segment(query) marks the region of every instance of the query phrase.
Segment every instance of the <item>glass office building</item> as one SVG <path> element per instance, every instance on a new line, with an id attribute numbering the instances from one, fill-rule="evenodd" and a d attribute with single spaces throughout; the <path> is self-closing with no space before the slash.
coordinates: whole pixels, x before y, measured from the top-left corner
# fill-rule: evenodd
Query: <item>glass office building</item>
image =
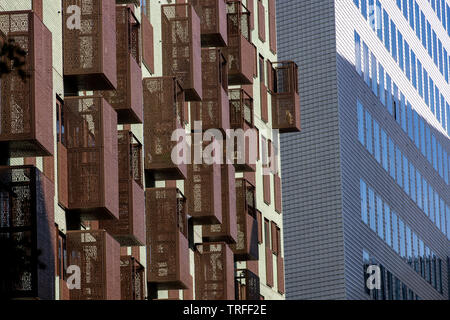
<path id="1" fill-rule="evenodd" d="M 446 0 L 277 0 L 279 58 L 293 60 L 299 65 L 299 85 L 302 132 L 284 135 L 281 139 L 285 254 L 286 260 L 286 290 L 288 299 L 384 299 L 395 300 L 428 299 L 449 299 L 450 213 L 449 171 L 450 167 L 450 86 L 450 1 Z M 367 287 L 369 265 L 378 266 L 380 278 L 377 288 Z"/>

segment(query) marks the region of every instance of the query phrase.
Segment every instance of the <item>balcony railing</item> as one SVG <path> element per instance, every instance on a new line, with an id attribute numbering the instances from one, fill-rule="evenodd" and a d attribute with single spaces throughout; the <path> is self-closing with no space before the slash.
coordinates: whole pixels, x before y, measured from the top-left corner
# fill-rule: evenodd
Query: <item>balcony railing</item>
<path id="1" fill-rule="evenodd" d="M 111 220 L 104 220 L 100 221 L 100 228 L 106 230 L 119 242 L 121 246 L 140 246 L 145 244 L 145 210 L 144 206 L 145 202 L 142 180 L 141 158 L 142 154 L 142 146 L 133 134 L 128 130 L 122 130 L 118 132 L 118 165 L 119 169 L 118 173 L 119 177 L 119 221 Z"/>
<path id="2" fill-rule="evenodd" d="M 160 77 L 158 78 L 146 78 L 143 80 L 144 94 L 144 130 L 145 156 L 144 165 L 147 177 L 152 180 L 168 180 L 185 179 L 187 172 L 186 164 L 178 164 L 173 162 L 171 157 L 172 149 L 176 146 L 177 142 L 171 141 L 172 134 L 176 129 L 182 136 L 184 133 L 184 93 L 177 79 L 173 77 Z"/>
<path id="3" fill-rule="evenodd" d="M 146 220 L 147 230 L 147 282 L 162 290 L 177 289 L 187 289 L 191 280 L 189 270 L 189 254 L 187 232 L 186 199 L 178 189 L 174 188 L 152 188 L 146 190 L 146 208 L 147 216 Z"/>
<path id="4" fill-rule="evenodd" d="M 247 269 L 237 269 L 235 279 L 236 300 L 261 300 L 260 293 L 260 281 L 259 276 Z"/>
<path id="5" fill-rule="evenodd" d="M 275 72 L 273 77 L 274 81 L 274 92 L 272 95 L 272 125 L 273 129 L 279 129 L 280 133 L 299 132 L 300 130 L 300 101 L 298 91 L 298 68 L 296 64 L 290 60 L 286 62 L 277 62 L 273 64 Z"/>
<path id="6" fill-rule="evenodd" d="M 258 226 L 256 216 L 256 208 L 255 187 L 250 184 L 246 179 L 236 179 L 236 196 L 237 218 L 237 224 L 238 228 L 237 235 L 237 242 L 232 247 L 236 261 L 241 261 L 258 260 L 259 256 L 258 241 Z"/>
<path id="7" fill-rule="evenodd" d="M 221 173 L 222 181 L 221 185 L 222 191 L 222 224 L 206 225 L 202 225 L 202 234 L 204 242 L 219 241 L 223 241 L 230 244 L 235 243 L 237 238 L 236 206 L 235 170 L 233 166 L 224 164 L 225 165 L 221 165 Z"/>
<path id="8" fill-rule="evenodd" d="M 20 166 L 14 167 L 0 166 L 0 246 L 2 250 L 2 259 L 0 283 L 2 294 L 10 298 L 25 298 L 54 299 L 55 295 L 54 289 L 55 273 L 55 243 L 54 208 L 54 187 L 52 182 L 33 166 Z M 44 264 L 45 268 L 39 266 Z"/>
<path id="9" fill-rule="evenodd" d="M 251 43 L 250 20 L 250 13 L 246 7 L 242 4 L 241 0 L 229 0 L 227 3 L 227 19 L 228 41 L 227 53 L 228 53 L 228 68 L 229 85 L 238 85 L 253 84 L 253 69 L 256 52 Z"/>
<path id="10" fill-rule="evenodd" d="M 84 90 L 88 91 L 95 90 L 114 90 L 117 85 L 116 50 L 116 5 L 114 1 L 108 0 L 68 0 L 63 2 L 63 48 L 65 92 L 75 93 Z M 80 8 L 80 24 L 77 26 L 77 19 L 73 18 L 76 13 L 73 8 Z"/>
<path id="11" fill-rule="evenodd" d="M 121 291 L 120 286 L 120 246 L 116 240 L 104 230 L 90 230 L 86 231 L 68 231 L 66 235 L 68 264 L 80 267 L 80 289 L 74 288 L 70 290 L 70 300 L 120 300 Z"/>
<path id="12" fill-rule="evenodd" d="M 196 246 L 195 259 L 195 284 L 196 300 L 234 300 L 234 296 L 235 292 L 234 287 L 234 268 L 233 253 L 227 244 L 223 242 L 219 242 L 215 243 L 204 243 Z"/>
<path id="13" fill-rule="evenodd" d="M 200 34 L 200 20 L 193 6 L 189 4 L 183 3 L 179 4 L 161 5 L 162 40 L 163 76 L 175 76 L 179 78 L 181 85 L 185 92 L 185 99 L 188 101 L 200 101 L 202 98 L 201 45 Z"/>
<path id="14" fill-rule="evenodd" d="M 219 164 L 192 164 L 188 166 L 188 176 L 185 183 L 187 191 L 188 211 L 195 224 L 215 224 L 222 223 L 222 207 L 221 174 L 221 169 Z"/>
<path id="15" fill-rule="evenodd" d="M 98 96 L 86 96 L 84 97 L 66 97 L 64 106 L 65 122 L 65 133 L 67 146 L 68 208 L 72 213 L 76 213 L 86 219 L 93 219 L 98 220 L 119 218 L 118 181 L 117 115 L 112 108 L 104 99 Z"/>
<path id="16" fill-rule="evenodd" d="M 116 6 L 116 40 L 117 46 L 116 50 L 117 72 L 117 89 L 108 91 L 100 92 L 117 112 L 118 118 L 118 124 L 123 124 L 142 123 L 143 116 L 142 99 L 142 73 L 140 63 L 140 26 L 130 7 L 126 6 Z"/>
<path id="17" fill-rule="evenodd" d="M 121 289 L 121 300 L 145 300 L 145 269 L 134 257 L 130 256 L 120 256 L 120 267 Z"/>
<path id="18" fill-rule="evenodd" d="M 54 147 L 53 130 L 53 97 L 52 64 L 52 34 L 33 11 L 10 11 L 8 12 L 0 12 L 0 32 L 6 40 L 11 39 L 26 52 L 24 71 L 29 75 L 23 80 L 16 70 L 8 74 L 1 75 L 0 83 L 0 147 L 5 156 L 13 157 L 38 156 L 48 156 L 53 154 Z"/>
<path id="19" fill-rule="evenodd" d="M 228 90 L 227 63 L 221 49 L 213 48 L 202 48 L 202 74 L 203 100 L 200 102 L 195 102 L 191 103 L 191 121 L 201 121 L 203 130 L 214 129 L 221 129 L 224 131 L 230 128 Z"/>
<path id="20" fill-rule="evenodd" d="M 230 115 L 230 123 L 232 129 L 241 129 L 245 131 L 249 129 L 254 127 L 254 117 L 253 100 L 251 96 L 243 89 L 229 89 Z"/>
<path id="21" fill-rule="evenodd" d="M 226 47 L 228 39 L 227 34 L 227 12 L 225 0 L 188 0 L 194 7 L 200 18 L 201 24 L 201 43 L 203 47 Z"/>

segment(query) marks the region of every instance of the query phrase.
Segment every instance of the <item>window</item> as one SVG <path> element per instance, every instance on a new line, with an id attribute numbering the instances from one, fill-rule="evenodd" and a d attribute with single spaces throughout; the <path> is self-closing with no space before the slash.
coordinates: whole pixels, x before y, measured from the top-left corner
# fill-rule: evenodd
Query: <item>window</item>
<path id="1" fill-rule="evenodd" d="M 387 72 L 386 74 L 386 83 L 387 101 L 387 107 L 388 111 L 392 116 L 393 114 L 393 110 L 392 91 L 392 85 L 391 78 Z"/>
<path id="2" fill-rule="evenodd" d="M 408 126 L 407 131 L 409 138 L 413 141 L 414 141 L 413 130 L 413 118 L 412 107 L 410 103 L 408 101 L 407 106 L 407 118 Z"/>
<path id="3" fill-rule="evenodd" d="M 383 36 L 382 19 L 382 14 L 381 5 L 379 1 L 380 0 L 377 0 L 376 3 L 376 21 L 377 35 L 380 40 L 383 41 Z"/>
<path id="4" fill-rule="evenodd" d="M 416 1 L 414 1 L 415 17 L 416 30 L 416 34 L 420 41 L 421 36 L 420 19 L 420 10 L 418 5 Z"/>
<path id="5" fill-rule="evenodd" d="M 403 185 L 402 178 L 402 155 L 400 150 L 397 146 L 396 148 L 396 154 L 397 178 L 397 183 L 401 186 Z"/>
<path id="6" fill-rule="evenodd" d="M 365 145 L 364 126 L 364 110 L 362 105 L 358 100 L 357 103 L 357 108 L 358 126 L 358 138 L 361 144 L 364 145 Z"/>
<path id="7" fill-rule="evenodd" d="M 435 221 L 434 200 L 434 191 L 431 185 L 428 185 L 429 188 L 428 191 L 429 198 L 428 196 L 429 204 L 429 217 L 433 222 Z"/>
<path id="8" fill-rule="evenodd" d="M 413 201 L 417 203 L 416 185 L 415 180 L 416 177 L 415 172 L 416 172 L 415 169 L 414 165 L 410 162 L 409 165 L 409 170 L 410 186 L 411 194 L 410 194 Z"/>
<path id="9" fill-rule="evenodd" d="M 430 56 L 431 58 L 432 56 L 432 45 L 431 26 L 428 20 L 427 22 L 427 44 L 428 52 Z"/>
<path id="10" fill-rule="evenodd" d="M 400 123 L 400 105 L 399 101 L 398 94 L 399 93 L 397 85 L 394 82 L 393 92 L 394 90 L 394 109 L 393 107 L 394 113 L 394 117 L 399 125 Z"/>
<path id="11" fill-rule="evenodd" d="M 404 182 L 403 187 L 405 192 L 409 195 L 410 195 L 409 182 L 409 171 L 408 158 L 407 160 L 406 156 L 403 156 L 403 177 Z"/>
<path id="12" fill-rule="evenodd" d="M 432 31 L 433 35 L 433 56 L 434 62 L 437 66 L 438 64 L 438 55 L 437 50 L 438 52 L 437 45 L 437 36 L 434 30 Z"/>
<path id="13" fill-rule="evenodd" d="M 432 153 L 433 157 L 432 160 L 433 166 L 436 171 L 438 170 L 437 165 L 437 146 L 436 139 L 434 134 L 432 134 Z"/>
<path id="14" fill-rule="evenodd" d="M 364 18 L 367 20 L 367 0 L 361 0 L 361 12 Z"/>
<path id="15" fill-rule="evenodd" d="M 406 113 L 406 106 L 405 97 L 402 92 L 401 95 L 401 106 L 400 104 L 401 110 L 401 126 L 404 132 L 407 132 L 407 123 L 406 118 L 407 120 Z"/>
<path id="16" fill-rule="evenodd" d="M 404 51 L 405 57 L 405 69 L 406 75 L 409 81 L 411 78 L 411 72 L 410 55 L 410 48 L 408 43 L 406 42 L 408 41 L 404 41 L 404 46 L 405 53 Z"/>
<path id="17" fill-rule="evenodd" d="M 382 239 L 384 240 L 384 233 L 383 212 L 383 203 L 382 199 L 378 196 L 377 197 L 377 228 L 378 236 Z"/>
<path id="18" fill-rule="evenodd" d="M 393 248 L 396 253 L 399 253 L 399 246 L 398 229 L 398 225 L 397 216 L 395 212 L 392 212 L 392 232 Z"/>
<path id="19" fill-rule="evenodd" d="M 420 149 L 420 144 L 419 127 L 419 117 L 416 111 L 414 109 L 413 111 L 413 121 L 414 137 L 414 141 L 417 148 L 418 149 Z"/>
<path id="20" fill-rule="evenodd" d="M 443 169 L 442 156 L 443 158 L 442 151 L 442 146 L 439 142 L 437 145 L 438 161 L 438 166 L 439 174 L 442 178 L 443 176 Z"/>
<path id="21" fill-rule="evenodd" d="M 380 144 L 380 138 L 379 125 L 377 121 L 375 119 L 373 123 L 374 129 L 374 151 L 375 159 L 381 164 Z"/>
<path id="22" fill-rule="evenodd" d="M 388 159 L 387 136 L 386 132 L 382 129 L 381 130 L 381 136 L 382 162 L 383 167 L 388 173 Z"/>
<path id="23" fill-rule="evenodd" d="M 444 180 L 448 185 L 449 181 L 449 173 L 448 160 L 448 155 L 446 151 L 444 149 L 443 151 L 443 166 Z"/>
<path id="24" fill-rule="evenodd" d="M 415 88 L 417 89 L 417 77 L 416 62 L 416 58 L 415 54 L 411 49 L 411 80 L 414 87 Z"/>
<path id="25" fill-rule="evenodd" d="M 395 23 L 391 20 L 391 48 L 392 46 L 391 54 L 395 61 L 397 61 L 397 34 L 396 27 Z"/>
<path id="26" fill-rule="evenodd" d="M 369 53 L 367 45 L 363 42 L 363 53 L 364 71 L 364 78 L 367 85 L 370 86 L 370 82 L 369 67 Z"/>
<path id="27" fill-rule="evenodd" d="M 408 13 L 407 4 L 407 0 L 403 0 L 403 7 L 402 5 L 403 10 L 403 14 L 406 20 L 408 21 Z"/>
<path id="28" fill-rule="evenodd" d="M 428 80 L 428 74 L 425 68 L 423 70 L 423 76 L 424 94 L 424 98 L 425 102 L 429 107 L 429 97 Z"/>
<path id="29" fill-rule="evenodd" d="M 395 150 L 395 146 L 392 139 L 390 137 L 389 139 L 389 151 L 390 169 L 390 174 L 391 176 L 395 181 L 396 177 L 396 165 Z"/>
<path id="30" fill-rule="evenodd" d="M 403 37 L 400 31 L 398 31 L 398 51 L 399 65 L 402 70 L 404 70 L 404 63 L 403 46 Z"/>
<path id="31" fill-rule="evenodd" d="M 431 77 L 429 77 L 429 81 L 430 99 L 430 108 L 433 113 L 434 115 L 435 113 L 435 105 L 434 88 L 434 83 Z"/>
<path id="32" fill-rule="evenodd" d="M 406 238 L 405 233 L 405 225 L 402 219 L 400 218 L 398 218 L 399 235 L 400 245 L 400 256 L 404 258 L 406 257 L 406 246 L 405 242 Z"/>
<path id="33" fill-rule="evenodd" d="M 367 200 L 367 187 L 365 182 L 361 179 L 360 180 L 360 190 L 361 210 L 361 217 L 362 221 L 366 224 L 368 224 L 368 220 L 367 211 L 368 207 L 366 206 L 368 205 Z"/>
<path id="34" fill-rule="evenodd" d="M 435 217 L 434 221 L 436 226 L 440 229 L 440 209 L 439 196 L 437 192 L 435 190 L 434 195 L 435 212 Z"/>
<path id="35" fill-rule="evenodd" d="M 390 36 L 389 29 L 390 25 L 389 21 L 390 21 L 388 13 L 383 8 L 383 17 L 384 35 L 384 43 L 387 50 L 390 51 Z"/>
<path id="36" fill-rule="evenodd" d="M 417 203 L 419 207 L 419 208 L 423 209 L 422 196 L 422 178 L 420 173 L 417 169 L 416 172 L 416 181 L 417 199 Z"/>
<path id="37" fill-rule="evenodd" d="M 422 10 L 421 12 L 420 10 L 421 14 L 421 29 L 422 39 L 422 43 L 425 49 L 427 46 L 427 42 L 426 25 L 426 21 L 425 16 Z"/>
<path id="38" fill-rule="evenodd" d="M 426 152 L 425 137 L 425 130 L 424 121 L 422 117 L 419 117 L 420 129 L 420 140 L 421 138 L 420 148 L 423 155 L 424 156 L 426 156 Z"/>
<path id="39" fill-rule="evenodd" d="M 415 29 L 415 25 L 414 12 L 413 0 L 409 0 L 409 21 L 410 25 L 413 30 Z"/>
<path id="40" fill-rule="evenodd" d="M 384 69 L 382 65 L 380 63 L 379 66 L 379 88 L 380 92 L 379 94 L 380 100 L 382 103 L 382 104 L 386 106 L 386 101 L 385 94 L 386 96 L 385 89 L 385 84 L 384 73 Z"/>
<path id="41" fill-rule="evenodd" d="M 425 131 L 426 135 L 426 145 L 427 149 L 426 152 L 427 158 L 430 163 L 432 163 L 431 143 L 431 136 L 430 129 L 429 125 L 426 125 Z"/>
<path id="42" fill-rule="evenodd" d="M 384 203 L 384 214 L 385 232 L 385 237 L 386 243 L 390 246 L 392 245 L 391 232 L 390 210 L 390 208 L 388 204 L 386 203 Z"/>
<path id="43" fill-rule="evenodd" d="M 372 86 L 372 90 L 375 95 L 378 96 L 378 88 L 377 65 L 377 61 L 375 56 L 371 52 L 371 68 Z"/>
<path id="44" fill-rule="evenodd" d="M 57 142 L 61 142 L 61 144 L 65 146 L 66 145 L 65 136 L 65 122 L 64 113 L 63 102 L 57 96 L 56 103 L 56 131 Z"/>
<path id="45" fill-rule="evenodd" d="M 265 247 L 269 247 L 270 249 L 270 227 L 269 220 L 265 218 L 264 221 L 264 233 Z"/>
<path id="46" fill-rule="evenodd" d="M 409 265 L 410 264 L 412 264 L 412 237 L 411 230 L 407 225 L 406 227 L 406 253 Z"/>
<path id="47" fill-rule="evenodd" d="M 355 32 L 355 62 L 356 70 L 360 76 L 362 75 L 361 56 L 361 40 L 359 34 Z"/>
<path id="48" fill-rule="evenodd" d="M 417 78 L 418 90 L 419 94 L 422 98 L 424 97 L 423 92 L 423 80 L 422 69 L 422 65 L 419 59 L 417 59 L 417 74 L 418 80 Z"/>
<path id="49" fill-rule="evenodd" d="M 372 118 L 369 112 L 366 109 L 366 147 L 369 152 L 373 154 L 372 139 Z"/>
<path id="50" fill-rule="evenodd" d="M 373 190 L 369 186 L 368 190 L 369 198 L 369 227 L 375 232 L 376 232 L 376 228 L 375 211 L 375 194 Z"/>
<path id="51" fill-rule="evenodd" d="M 424 179 L 422 180 L 423 184 L 423 207 L 425 208 L 423 208 L 426 215 L 429 216 L 429 212 L 428 208 L 429 204 L 428 193 L 428 185 L 426 179 Z"/>
<path id="52" fill-rule="evenodd" d="M 441 73 L 442 75 L 443 73 L 443 57 L 442 55 L 443 49 L 441 40 L 438 40 L 438 57 L 439 69 Z"/>

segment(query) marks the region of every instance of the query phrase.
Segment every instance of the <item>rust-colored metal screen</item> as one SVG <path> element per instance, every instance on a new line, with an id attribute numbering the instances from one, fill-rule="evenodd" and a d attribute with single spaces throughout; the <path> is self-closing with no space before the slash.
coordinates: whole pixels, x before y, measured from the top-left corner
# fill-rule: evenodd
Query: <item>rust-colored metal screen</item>
<path id="1" fill-rule="evenodd" d="M 202 230 L 203 241 L 223 241 L 229 243 L 235 243 L 237 238 L 236 205 L 235 171 L 233 165 L 225 165 L 221 165 L 222 186 L 222 223 L 213 225 L 203 225 Z"/>
<path id="2" fill-rule="evenodd" d="M 119 221 L 111 220 L 104 220 L 99 222 L 101 229 L 105 229 L 119 242 L 121 246 L 139 246 L 145 244 L 145 202 L 142 181 L 141 157 L 142 147 L 130 130 L 122 130 L 118 132 L 118 149 L 119 201 Z"/>
<path id="3" fill-rule="evenodd" d="M 183 3 L 179 4 L 161 5 L 161 12 L 162 42 L 163 76 L 177 76 L 180 80 L 181 85 L 185 91 L 187 101 L 198 101 L 202 99 L 201 45 L 200 34 L 200 19 L 192 5 Z"/>
<path id="4" fill-rule="evenodd" d="M 195 280 L 196 300 L 234 300 L 234 274 L 233 255 L 231 250 L 227 244 L 223 242 L 219 242 L 215 243 L 204 243 L 196 246 L 195 259 Z"/>
<path id="5" fill-rule="evenodd" d="M 281 213 L 282 213 L 282 194 L 281 179 L 279 175 L 277 174 L 275 175 L 274 176 L 274 192 L 275 204 L 275 208 L 276 212 Z"/>
<path id="6" fill-rule="evenodd" d="M 237 236 L 237 242 L 232 247 L 235 259 L 237 261 L 258 260 L 259 256 L 258 243 L 258 226 L 256 218 L 256 207 L 255 188 L 247 180 L 239 178 L 241 179 L 236 179 L 236 198 L 237 220 L 237 225 L 238 229 Z"/>
<path id="7" fill-rule="evenodd" d="M 282 294 L 286 293 L 285 292 L 285 288 L 284 269 L 284 260 L 281 256 L 281 254 L 277 256 L 277 278 L 278 292 Z"/>
<path id="8" fill-rule="evenodd" d="M 260 83 L 260 100 L 261 116 L 261 120 L 267 123 L 269 121 L 268 106 L 268 99 L 267 88 L 264 83 Z"/>
<path id="9" fill-rule="evenodd" d="M 120 248 L 118 243 L 104 230 L 91 230 L 87 231 L 68 231 L 66 235 L 67 247 L 68 265 L 74 265 L 79 267 L 81 276 L 80 289 L 73 288 L 70 292 L 70 300 L 120 300 Z"/>
<path id="10" fill-rule="evenodd" d="M 0 31 L 6 39 L 12 40 L 27 53 L 24 68 L 29 77 L 23 80 L 15 69 L 9 74 L 3 75 L 0 84 L 0 144 L 2 151 L 11 157 L 42 156 L 49 156 L 53 154 L 54 145 L 53 132 L 53 102 L 52 59 L 52 34 L 33 11 L 12 11 L 10 12 L 0 12 Z"/>
<path id="11" fill-rule="evenodd" d="M 272 287 L 274 286 L 273 271 L 273 254 L 271 249 L 270 246 L 266 246 L 265 249 L 266 269 L 266 282 L 267 286 Z"/>
<path id="12" fill-rule="evenodd" d="M 121 291 L 121 300 L 145 300 L 145 282 L 144 275 L 145 268 L 132 256 L 120 256 L 120 269 Z"/>
<path id="13" fill-rule="evenodd" d="M 225 0 L 188 0 L 194 7 L 200 18 L 201 24 L 201 43 L 203 47 L 225 47 L 227 44 L 227 19 L 226 15 L 227 13 Z"/>
<path id="14" fill-rule="evenodd" d="M 243 89 L 229 89 L 230 115 L 230 121 L 232 129 L 241 129 L 245 131 L 249 128 L 253 128 L 254 123 L 253 100 L 247 92 Z"/>
<path id="15" fill-rule="evenodd" d="M 69 207 L 68 206 L 68 180 L 67 173 L 68 175 L 67 160 L 67 149 L 61 142 L 57 142 L 57 161 L 58 183 L 58 203 L 65 208 Z"/>
<path id="16" fill-rule="evenodd" d="M 140 25 L 129 6 L 116 6 L 116 41 L 117 45 L 116 50 L 117 74 L 117 89 L 108 91 L 99 92 L 117 112 L 118 116 L 118 124 L 123 124 L 142 123 L 143 116 L 142 101 L 142 73 L 140 65 Z"/>
<path id="17" fill-rule="evenodd" d="M 65 0 L 63 3 L 63 48 L 64 70 L 65 86 L 71 89 L 71 91 L 94 90 L 115 90 L 117 83 L 116 54 L 116 5 L 114 0 Z M 79 13 L 81 24 L 77 25 L 76 13 Z"/>
<path id="18" fill-rule="evenodd" d="M 117 114 L 103 98 L 96 96 L 89 97 L 66 97 L 64 106 L 66 138 L 67 146 L 68 178 L 69 184 L 68 188 L 69 194 L 68 209 L 76 211 L 86 219 L 93 219 L 118 218 L 118 162 L 117 139 Z"/>
<path id="19" fill-rule="evenodd" d="M 154 30 L 152 24 L 151 24 L 148 16 L 143 12 L 142 13 L 141 21 L 142 25 L 142 59 L 143 63 L 147 66 L 151 73 L 155 73 L 154 58 Z"/>
<path id="20" fill-rule="evenodd" d="M 265 174 L 267 175 L 263 175 L 263 198 L 264 202 L 268 205 L 270 205 L 271 201 L 271 196 L 270 187 L 271 175 L 269 174 Z"/>
<path id="21" fill-rule="evenodd" d="M 268 6 L 269 26 L 269 44 L 271 52 L 275 54 L 277 53 L 277 40 L 276 19 L 276 6 L 275 1 L 277 0 L 268 0 Z"/>
<path id="22" fill-rule="evenodd" d="M 202 48 L 202 72 L 203 100 L 200 102 L 195 102 L 191 103 L 191 121 L 201 121 L 203 130 L 214 129 L 221 129 L 224 131 L 230 128 L 229 110 L 228 89 L 227 64 L 221 49 L 213 48 Z"/>
<path id="23" fill-rule="evenodd" d="M 295 132 L 300 131 L 300 103 L 298 91 L 298 68 L 295 62 L 289 61 L 285 62 L 280 62 L 274 63 L 275 71 L 276 74 L 274 87 L 276 91 L 272 96 L 272 111 L 273 129 L 280 129 L 280 133 Z"/>
<path id="24" fill-rule="evenodd" d="M 4 259 L 0 268 L 2 275 L 0 282 L 3 294 L 11 297 L 22 298 L 54 299 L 55 253 L 54 210 L 54 184 L 34 166 L 25 166 L 9 167 L 1 166 L 0 171 L 0 245 Z M 39 263 L 46 265 L 45 269 L 40 268 Z"/>
<path id="25" fill-rule="evenodd" d="M 188 177 L 186 181 L 188 208 L 189 213 L 196 224 L 217 224 L 222 222 L 222 198 L 221 171 L 219 163 L 210 165 L 206 164 L 192 164 L 188 166 Z M 194 151 L 194 142 L 192 145 Z"/>
<path id="26" fill-rule="evenodd" d="M 246 0 L 246 7 L 247 7 L 250 14 L 250 30 L 254 30 L 254 0 Z"/>
<path id="27" fill-rule="evenodd" d="M 265 15 L 265 9 L 263 4 L 262 1 L 258 1 L 258 33 L 259 39 L 263 42 L 267 41 L 266 40 Z"/>
<path id="28" fill-rule="evenodd" d="M 179 190 L 175 188 L 154 188 L 150 189 L 146 189 L 146 216 L 147 236 L 147 282 L 154 284 L 160 289 L 185 289 L 189 287 L 189 253 L 187 235 L 187 223 L 185 199 Z"/>
<path id="29" fill-rule="evenodd" d="M 236 269 L 235 283 L 236 295 L 236 300 L 260 300 L 260 281 L 259 277 L 248 269 Z"/>
<path id="30" fill-rule="evenodd" d="M 228 52 L 228 69 L 229 85 L 241 85 L 253 83 L 253 48 L 251 44 L 250 19 L 250 13 L 240 0 L 231 0 L 227 2 L 227 19 L 228 41 L 227 54 Z"/>
<path id="31" fill-rule="evenodd" d="M 143 80 L 144 94 L 144 145 L 145 155 L 144 166 L 147 174 L 150 178 L 158 180 L 171 180 L 186 179 L 187 169 L 185 164 L 175 164 L 171 157 L 172 149 L 176 146 L 176 142 L 171 141 L 172 133 L 177 129 L 181 137 L 184 133 L 184 93 L 175 77 L 159 77 L 157 78 L 146 78 Z"/>

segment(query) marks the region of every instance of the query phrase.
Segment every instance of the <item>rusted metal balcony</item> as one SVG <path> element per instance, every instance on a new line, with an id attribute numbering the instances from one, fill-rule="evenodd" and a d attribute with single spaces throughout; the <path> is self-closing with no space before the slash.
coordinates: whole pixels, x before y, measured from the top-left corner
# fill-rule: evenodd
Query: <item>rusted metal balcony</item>
<path id="1" fill-rule="evenodd" d="M 221 169 L 220 164 L 214 164 L 192 164 L 188 166 L 188 176 L 186 182 L 185 182 L 188 205 L 188 211 L 193 220 L 194 224 L 199 224 L 203 225 L 208 224 L 218 224 L 222 223 L 222 190 Z"/>
<path id="2" fill-rule="evenodd" d="M 117 85 L 116 50 L 116 5 L 114 1 L 110 0 L 85 0 L 81 2 L 78 0 L 64 0 L 63 5 L 63 43 L 64 77 L 65 92 L 75 93 L 84 90 L 88 91 L 95 90 L 114 90 Z M 80 18 L 80 23 L 78 26 L 76 16 L 79 12 Z"/>
<path id="3" fill-rule="evenodd" d="M 103 220 L 99 222 L 100 228 L 106 230 L 118 241 L 121 246 L 140 246 L 145 244 L 145 203 L 142 179 L 142 165 L 141 161 L 142 151 L 142 146 L 130 130 L 122 130 L 118 132 L 118 155 L 119 197 L 119 221 L 111 220 Z"/>
<path id="4" fill-rule="evenodd" d="M 132 256 L 120 256 L 120 269 L 121 291 L 121 300 L 145 300 L 145 268 Z"/>
<path id="5" fill-rule="evenodd" d="M 177 4 L 161 5 L 162 46 L 163 70 L 163 76 L 174 76 L 179 77 L 181 85 L 185 92 L 185 97 L 186 101 L 200 101 L 203 95 L 202 90 L 201 42 L 200 37 L 200 20 L 192 4 L 181 3 Z"/>
<path id="6" fill-rule="evenodd" d="M 144 131 L 145 155 L 144 166 L 146 173 L 146 177 L 152 180 L 170 180 L 185 179 L 187 174 L 187 169 L 186 164 L 182 164 L 174 163 L 171 156 L 172 150 L 178 143 L 171 140 L 172 134 L 176 129 L 182 136 L 184 133 L 184 93 L 177 79 L 173 77 L 160 77 L 158 78 L 147 78 L 143 79 L 144 95 Z"/>
<path id="7" fill-rule="evenodd" d="M 217 129 L 227 130 L 230 126 L 230 120 L 228 90 L 227 63 L 221 49 L 213 48 L 202 48 L 202 80 L 203 100 L 200 102 L 191 102 L 191 121 L 201 121 L 202 125 L 202 130 Z"/>
<path id="8" fill-rule="evenodd" d="M 221 185 L 222 191 L 222 224 L 206 225 L 202 225 L 202 234 L 204 242 L 211 242 L 223 241 L 230 244 L 235 243 L 237 238 L 236 206 L 235 170 L 233 166 L 225 164 L 221 166 L 221 173 L 222 181 Z"/>
<path id="9" fill-rule="evenodd" d="M 3 74 L 0 80 L 0 147 L 5 156 L 12 157 L 22 157 L 49 156 L 53 154 L 54 147 L 53 128 L 53 102 L 52 59 L 52 37 L 51 33 L 35 13 L 31 11 L 9 11 L 0 13 L 0 32 L 5 40 L 12 40 L 26 52 L 24 70 L 29 76 L 23 80 L 16 69 L 8 74 Z"/>
<path id="10" fill-rule="evenodd" d="M 272 125 L 273 129 L 279 129 L 280 133 L 299 132 L 300 130 L 300 101 L 298 91 L 298 68 L 296 64 L 290 60 L 286 62 L 278 62 L 274 63 L 275 76 L 273 78 L 275 82 L 273 86 L 275 92 L 272 95 Z"/>
<path id="11" fill-rule="evenodd" d="M 227 46 L 228 37 L 227 34 L 227 12 L 225 0 L 188 0 L 194 7 L 200 18 L 201 24 L 201 45 L 204 47 L 223 47 Z"/>
<path id="12" fill-rule="evenodd" d="M 237 242 L 231 246 L 233 250 L 235 259 L 237 261 L 259 260 L 258 239 L 258 225 L 256 215 L 256 208 L 255 187 L 246 180 L 241 178 L 236 180 L 236 196 L 237 218 L 237 224 L 238 228 L 237 237 Z"/>
<path id="13" fill-rule="evenodd" d="M 234 288 L 234 268 L 233 253 L 226 242 L 218 242 L 216 243 L 205 243 L 196 245 L 195 260 L 195 280 L 196 300 L 234 300 L 235 289 Z"/>
<path id="14" fill-rule="evenodd" d="M 187 234 L 186 200 L 182 193 L 176 188 L 152 188 L 146 190 L 146 202 L 147 250 L 147 282 L 162 290 L 179 289 L 187 289 L 191 280 L 189 270 L 189 252 Z"/>
<path id="15" fill-rule="evenodd" d="M 89 230 L 85 231 L 68 231 L 66 235 L 67 243 L 67 253 L 68 265 L 74 265 L 80 267 L 80 289 L 74 288 L 70 290 L 70 300 L 120 300 L 121 291 L 120 286 L 120 247 L 118 242 L 104 230 Z"/>
<path id="16" fill-rule="evenodd" d="M 116 50 L 117 72 L 117 89 L 113 90 L 100 92 L 101 94 L 117 112 L 118 118 L 118 124 L 129 124 L 142 123 L 143 116 L 142 85 L 142 73 L 140 63 L 140 25 L 132 10 L 129 6 L 116 6 L 116 40 L 117 46 Z"/>
<path id="17" fill-rule="evenodd" d="M 245 136 L 244 141 L 240 143 L 236 139 L 234 146 L 233 163 L 237 172 L 254 172 L 256 169 L 257 150 L 254 150 L 254 146 L 257 145 L 257 133 L 254 129 L 254 117 L 253 100 L 249 94 L 243 89 L 232 89 L 229 91 L 230 107 L 230 117 L 231 129 L 235 129 L 235 132 L 242 130 Z"/>
<path id="18" fill-rule="evenodd" d="M 67 150 L 68 206 L 69 214 L 78 214 L 86 220 L 119 219 L 118 180 L 117 114 L 105 100 L 98 96 L 86 96 L 84 97 L 66 97 L 64 107 Z"/>
<path id="19" fill-rule="evenodd" d="M 227 54 L 228 52 L 228 71 L 229 85 L 238 85 L 253 84 L 253 70 L 255 55 L 256 53 L 254 48 L 251 43 L 250 20 L 250 13 L 240 0 L 229 0 L 227 3 L 227 19 L 228 41 Z"/>
<path id="20" fill-rule="evenodd" d="M 55 247 L 54 206 L 54 184 L 47 178 L 34 166 L 0 166 L 0 246 L 2 250 L 2 264 L 0 268 L 2 275 L 0 283 L 3 298 L 23 298 L 54 299 L 55 295 L 54 289 L 55 277 Z M 40 265 L 46 265 L 44 270 Z"/>
<path id="21" fill-rule="evenodd" d="M 235 288 L 236 292 L 235 296 L 236 300 L 261 300 L 260 293 L 260 281 L 259 276 L 247 269 L 236 269 L 235 284 Z"/>

